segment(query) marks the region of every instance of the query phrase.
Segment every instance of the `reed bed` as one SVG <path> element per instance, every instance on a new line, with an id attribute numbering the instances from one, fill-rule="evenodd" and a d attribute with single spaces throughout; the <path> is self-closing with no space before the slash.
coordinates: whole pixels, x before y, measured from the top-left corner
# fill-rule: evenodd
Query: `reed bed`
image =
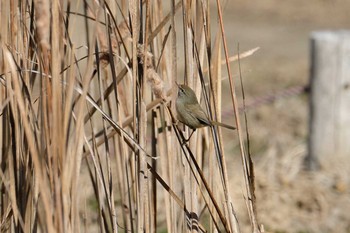
<path id="1" fill-rule="evenodd" d="M 175 82 L 187 84 L 194 89 L 210 117 L 221 121 L 222 104 L 231 102 L 236 121 L 228 122 L 239 130 L 230 133 L 239 145 L 245 184 L 244 196 L 252 232 L 261 232 L 256 213 L 254 189 L 254 172 L 248 149 L 244 143 L 248 138 L 240 119 L 235 82 L 230 71 L 230 63 L 238 60 L 237 54 L 228 54 L 220 1 L 124 1 L 83 1 L 5 0 L 0 2 L 1 18 L 0 118 L 1 180 L 0 214 L 1 232 L 241 232 L 239 217 L 240 213 L 235 213 L 236 201 L 231 198 L 228 173 L 230 166 L 226 161 L 225 142 L 221 129 L 209 128 L 197 130 L 189 143 L 183 143 L 189 132 L 187 128 L 177 123 L 174 105 L 177 94 Z M 230 83 L 230 97 L 223 101 L 222 82 Z M 241 54 L 241 58 L 253 54 L 253 50 Z M 228 75 L 228 82 L 222 80 L 223 75 Z M 184 66 L 184 75 L 179 69 Z"/>

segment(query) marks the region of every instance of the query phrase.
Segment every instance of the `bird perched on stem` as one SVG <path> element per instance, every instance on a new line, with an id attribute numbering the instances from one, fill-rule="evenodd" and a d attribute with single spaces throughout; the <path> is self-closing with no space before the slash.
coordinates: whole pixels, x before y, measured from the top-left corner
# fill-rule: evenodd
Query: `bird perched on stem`
<path id="1" fill-rule="evenodd" d="M 200 105 L 194 92 L 191 88 L 186 85 L 180 85 L 176 83 L 178 87 L 178 96 L 176 102 L 176 106 L 177 116 L 178 120 L 189 127 L 193 130 L 189 137 L 186 141 L 187 142 L 198 127 L 199 128 L 209 126 L 214 126 L 214 125 L 227 128 L 233 130 L 237 128 L 220 122 L 210 120 Z"/>

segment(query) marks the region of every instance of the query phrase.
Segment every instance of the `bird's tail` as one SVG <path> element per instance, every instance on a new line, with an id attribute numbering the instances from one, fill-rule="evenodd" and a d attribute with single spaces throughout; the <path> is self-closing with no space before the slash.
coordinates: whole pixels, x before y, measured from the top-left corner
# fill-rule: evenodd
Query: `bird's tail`
<path id="1" fill-rule="evenodd" d="M 228 129 L 234 130 L 237 128 L 220 122 L 214 121 L 210 121 L 212 125 L 214 125 L 227 128 Z"/>

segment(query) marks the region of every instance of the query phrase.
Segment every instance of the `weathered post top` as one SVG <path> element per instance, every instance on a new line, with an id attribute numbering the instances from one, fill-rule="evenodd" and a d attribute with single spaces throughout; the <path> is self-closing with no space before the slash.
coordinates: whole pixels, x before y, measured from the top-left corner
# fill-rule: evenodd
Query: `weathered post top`
<path id="1" fill-rule="evenodd" d="M 309 142 L 309 156 L 307 162 L 308 168 L 315 168 L 316 164 L 324 166 L 330 163 L 349 169 L 350 159 L 350 31 L 342 30 L 337 31 L 320 31 L 311 33 L 311 75 L 310 79 L 311 93 L 310 97 Z"/>

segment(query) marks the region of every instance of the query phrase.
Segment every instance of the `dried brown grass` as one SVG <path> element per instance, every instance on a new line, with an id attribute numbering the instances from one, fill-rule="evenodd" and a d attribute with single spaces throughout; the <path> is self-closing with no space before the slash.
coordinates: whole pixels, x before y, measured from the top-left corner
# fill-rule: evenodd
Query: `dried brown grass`
<path id="1" fill-rule="evenodd" d="M 236 203 L 231 197 L 222 131 L 215 128 L 199 130 L 188 144 L 182 144 L 185 134 L 177 124 L 173 104 L 176 97 L 175 81 L 182 82 L 177 76 L 177 55 L 179 50 L 184 50 L 185 82 L 192 87 L 203 100 L 210 117 L 221 119 L 222 87 L 221 47 L 225 47 L 225 62 L 231 87 L 231 100 L 235 112 L 242 166 L 246 189 L 244 193 L 253 232 L 260 232 L 256 215 L 254 189 L 254 174 L 252 164 L 243 142 L 244 135 L 238 115 L 236 91 L 229 64 L 236 57 L 230 57 L 227 52 L 220 0 L 213 10 L 206 1 L 171 1 L 170 7 L 164 6 L 162 1 L 76 1 L 1 1 L 1 69 L 0 98 L 1 182 L 0 219 L 2 232 L 116 232 L 120 231 L 143 232 L 240 232 L 239 222 L 234 211 Z M 216 26 L 210 19 L 212 12 L 218 12 L 219 29 L 213 48 L 211 25 Z M 183 25 L 176 18 L 182 11 Z M 182 48 L 176 41 L 180 39 L 184 41 Z"/>

